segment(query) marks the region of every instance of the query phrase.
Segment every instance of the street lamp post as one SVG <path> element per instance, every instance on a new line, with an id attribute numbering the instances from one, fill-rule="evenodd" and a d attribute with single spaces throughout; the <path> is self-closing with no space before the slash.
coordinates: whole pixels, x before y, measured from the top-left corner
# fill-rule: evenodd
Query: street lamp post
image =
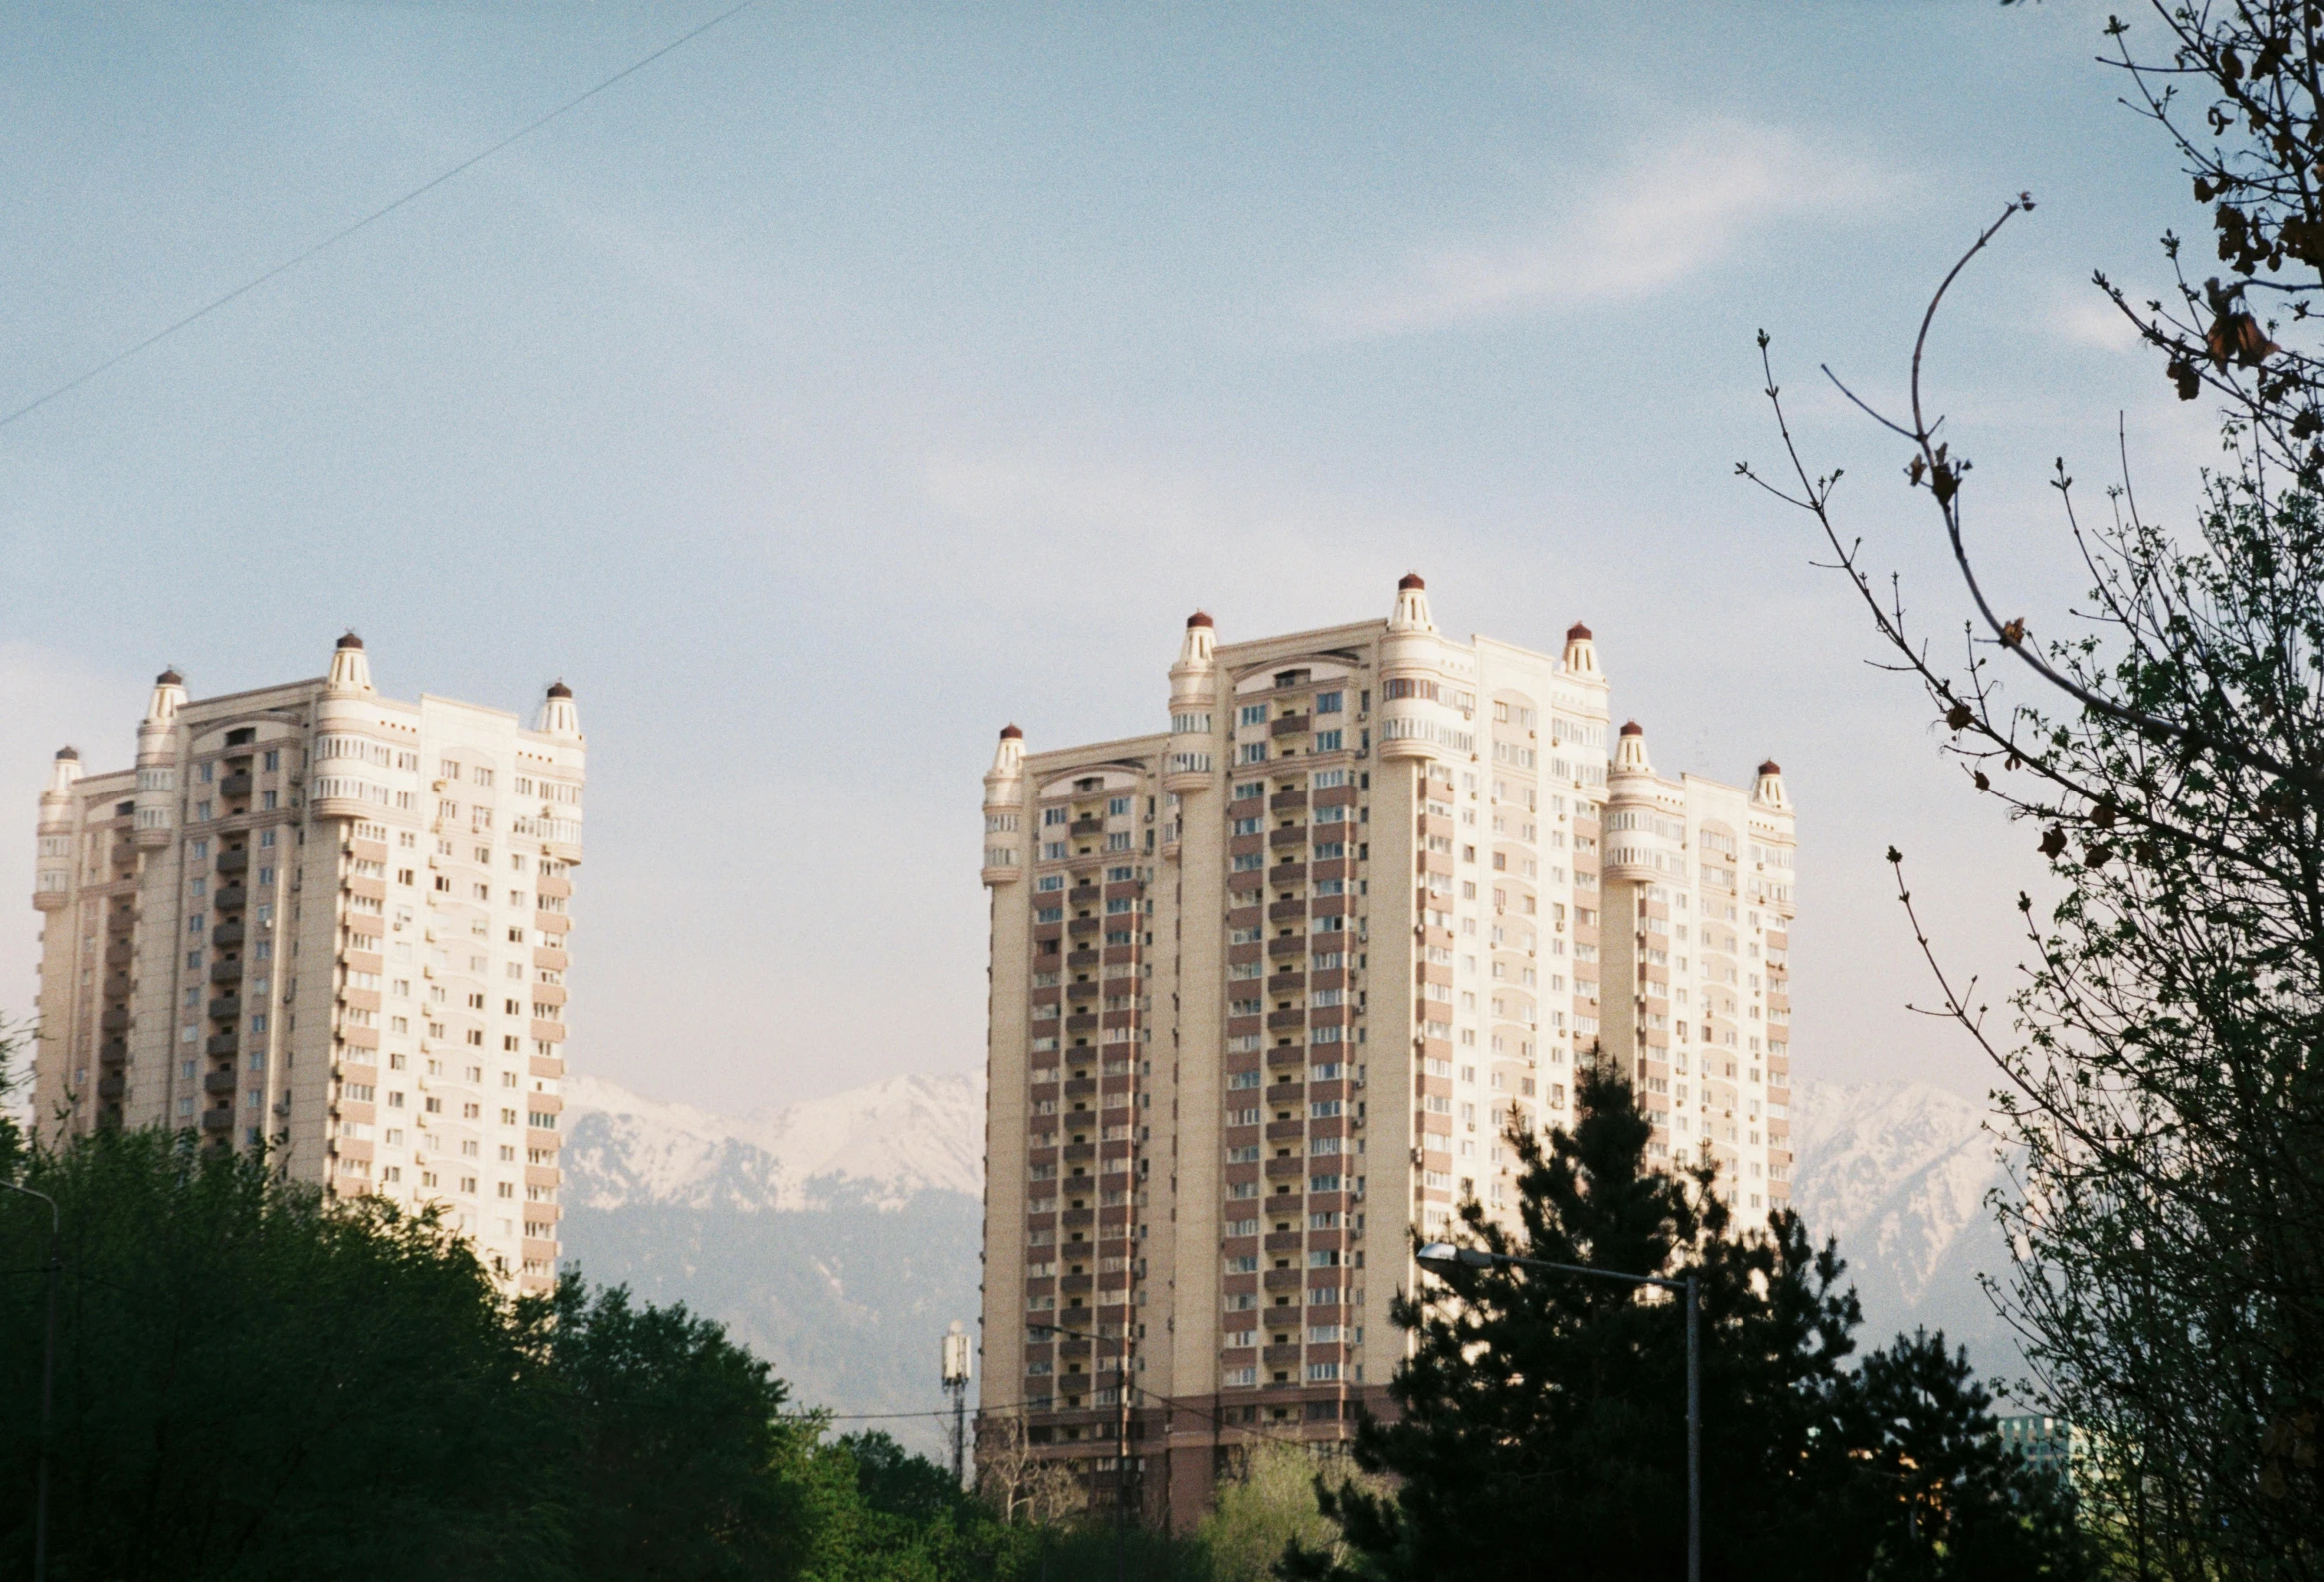
<path id="1" fill-rule="evenodd" d="M 1698 1277 L 1691 1275 L 1679 1279 L 1635 1274 L 1496 1253 L 1439 1242 L 1424 1244 L 1416 1253 L 1416 1260 L 1436 1273 L 1459 1267 L 1481 1268 L 1503 1265 L 1611 1279 L 1637 1285 L 1653 1286 L 1683 1294 L 1686 1306 L 1687 1441 L 1688 1445 L 1688 1582 L 1700 1582 L 1701 1544 L 1701 1429 Z"/>
<path id="2" fill-rule="evenodd" d="M 1117 1464 L 1116 1582 L 1126 1582 L 1126 1539 L 1130 1496 L 1129 1433 L 1132 1384 L 1130 1377 L 1130 1326 L 1126 1316 L 1118 1343 L 1119 1371 L 1119 1394 L 1117 1418 Z M 1037 1333 L 1060 1334 L 1101 1344 L 1104 1337 L 1052 1324 L 1036 1324 L 1031 1327 Z"/>
<path id="3" fill-rule="evenodd" d="M 47 1301 L 37 1479 L 33 1582 L 45 1582 L 48 1546 L 48 1519 L 53 1437 L 53 1401 L 61 1277 L 61 1216 L 56 1200 L 46 1194 L 6 1181 L 0 1181 L 0 1187 L 43 1201 L 50 1207 L 52 1225 L 47 1258 Z"/>

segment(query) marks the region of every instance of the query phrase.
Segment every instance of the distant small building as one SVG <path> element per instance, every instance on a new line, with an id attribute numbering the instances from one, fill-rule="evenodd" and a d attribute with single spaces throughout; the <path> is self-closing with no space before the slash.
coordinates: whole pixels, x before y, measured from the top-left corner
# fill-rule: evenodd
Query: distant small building
<path id="1" fill-rule="evenodd" d="M 2066 1418 L 2045 1414 L 2021 1414 L 1997 1417 L 1996 1430 L 2003 1444 L 2020 1452 L 2030 1465 L 2071 1477 L 2078 1457 L 2088 1452 L 2082 1437 Z"/>

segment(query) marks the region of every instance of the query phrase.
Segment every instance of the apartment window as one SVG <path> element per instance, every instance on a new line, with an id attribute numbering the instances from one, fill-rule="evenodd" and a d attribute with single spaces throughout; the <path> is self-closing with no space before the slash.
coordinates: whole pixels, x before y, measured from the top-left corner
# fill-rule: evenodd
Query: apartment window
<path id="1" fill-rule="evenodd" d="M 1317 732 L 1314 741 L 1314 751 L 1321 753 L 1333 752 L 1342 750 L 1344 734 L 1340 729 Z"/>
<path id="2" fill-rule="evenodd" d="M 1109 799 L 1107 806 L 1107 815 L 1117 817 L 1130 815 L 1133 809 L 1133 799 L 1128 796 L 1116 796 Z"/>
<path id="3" fill-rule="evenodd" d="M 1245 764 L 1253 764 L 1266 762 L 1268 756 L 1266 742 L 1243 743 L 1240 748 L 1238 762 Z"/>
<path id="4" fill-rule="evenodd" d="M 195 805 L 194 820 L 198 822 L 206 822 L 212 819 L 212 803 L 208 800 L 199 800 Z"/>
<path id="5" fill-rule="evenodd" d="M 457 782 L 461 779 L 462 765 L 456 761 L 446 760 L 440 762 L 439 777 L 448 781 Z"/>
<path id="6" fill-rule="evenodd" d="M 1265 702 L 1243 706 L 1239 712 L 1239 724 L 1246 727 L 1260 725 L 1266 723 L 1268 716 L 1268 708 Z"/>
<path id="7" fill-rule="evenodd" d="M 1044 809 L 1042 820 L 1044 826 L 1062 826 L 1070 821 L 1069 809 L 1060 805 Z"/>
<path id="8" fill-rule="evenodd" d="M 480 766 L 474 770 L 474 784 L 483 787 L 491 787 L 494 783 L 494 771 Z"/>
<path id="9" fill-rule="evenodd" d="M 1318 714 L 1339 713 L 1344 709 L 1344 695 L 1340 690 L 1318 692 L 1315 702 L 1314 712 Z"/>

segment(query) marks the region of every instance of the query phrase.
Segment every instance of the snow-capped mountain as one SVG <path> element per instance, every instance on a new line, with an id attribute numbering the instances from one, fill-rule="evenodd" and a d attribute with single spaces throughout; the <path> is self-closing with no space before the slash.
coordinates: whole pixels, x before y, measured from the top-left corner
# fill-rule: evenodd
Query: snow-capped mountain
<path id="1" fill-rule="evenodd" d="M 627 1284 L 651 1301 L 680 1301 L 722 1321 L 793 1383 L 799 1400 L 845 1412 L 907 1412 L 938 1407 L 934 1363 L 937 1338 L 951 1320 L 975 1323 L 978 1301 L 984 1094 L 981 1072 L 895 1078 L 810 1102 L 733 1117 L 648 1098 L 585 1075 L 568 1085 L 566 1250 L 593 1281 Z M 2006 1270 L 2006 1254 L 1983 1197 L 2007 1178 L 1982 1106 L 1926 1085 L 1800 1084 L 1793 1107 L 1794 1201 L 1817 1240 L 1835 1235 L 1864 1306 L 1866 1346 L 1918 1325 L 1944 1329 L 1988 1375 L 2015 1367 L 2015 1351 L 1975 1277 Z M 887 1423 L 915 1443 L 935 1427 L 903 1419 Z"/>
<path id="2" fill-rule="evenodd" d="M 1798 1086 L 1791 1112 L 1795 1159 L 1793 1202 L 1817 1241 L 1835 1236 L 1865 1309 L 1867 1342 L 1877 1345 L 1894 1332 L 1917 1325 L 1944 1329 L 1951 1340 L 1968 1343 L 1982 1368 L 2014 1366 L 2014 1347 L 1976 1276 L 2006 1274 L 2007 1250 L 1985 1198 L 2008 1181 L 2004 1145 L 1988 1127 L 1985 1106 L 1922 1083 L 1846 1085 L 1808 1082 Z"/>
<path id="3" fill-rule="evenodd" d="M 685 1305 L 720 1321 L 790 1383 L 795 1401 L 847 1413 L 930 1413 L 944 1404 L 937 1385 L 937 1339 L 952 1321 L 974 1324 L 978 1312 L 983 1096 L 980 1073 L 896 1078 L 807 1103 L 734 1117 L 646 1098 L 607 1082 L 581 1076 L 569 1083 L 564 1238 L 568 1259 L 595 1284 L 626 1284 L 644 1300 Z M 924 1453 L 941 1452 L 938 1419 L 883 1416 L 875 1425 Z"/>
<path id="4" fill-rule="evenodd" d="M 799 1211 L 825 1206 L 836 1189 L 853 1202 L 868 1188 L 878 1206 L 894 1207 L 925 1190 L 981 1196 L 983 1081 L 981 1073 L 902 1076 L 800 1105 L 729 1117 L 681 1104 L 650 1100 L 609 1082 L 581 1075 L 567 1086 L 568 1106 L 578 1118 L 564 1161 L 572 1183 L 567 1202 L 604 1211 L 642 1203 L 745 1211 Z"/>

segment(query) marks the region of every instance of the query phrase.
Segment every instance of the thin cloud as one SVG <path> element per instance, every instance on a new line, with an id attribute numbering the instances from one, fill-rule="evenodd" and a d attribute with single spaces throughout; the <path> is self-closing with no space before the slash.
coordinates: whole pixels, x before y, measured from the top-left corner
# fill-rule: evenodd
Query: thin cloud
<path id="1" fill-rule="evenodd" d="M 1814 148 L 1790 132 L 1745 123 L 1698 123 L 1659 147 L 1644 151 L 1622 174 L 1587 192 L 1545 232 L 1518 240 L 1443 245 L 1422 251 L 1386 283 L 1335 290 L 1313 303 L 1314 316 L 1339 333 L 1357 336 L 1391 334 L 1480 318 L 1614 304 L 1664 292 L 1726 259 L 1752 233 L 1818 214 L 1857 214 L 1878 201 L 1891 184 L 1863 160 Z"/>
<path id="2" fill-rule="evenodd" d="M 2050 329 L 2063 341 L 2108 352 L 2128 352 L 2140 346 L 2140 337 L 2135 326 L 2113 303 L 2085 284 L 2070 295 L 2063 295 L 2050 319 Z"/>

